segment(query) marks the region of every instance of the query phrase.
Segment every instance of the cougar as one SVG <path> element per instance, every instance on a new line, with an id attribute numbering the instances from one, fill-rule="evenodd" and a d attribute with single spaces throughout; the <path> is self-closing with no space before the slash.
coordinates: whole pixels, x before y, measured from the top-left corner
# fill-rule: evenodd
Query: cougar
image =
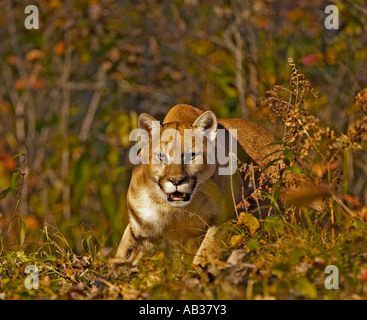
<path id="1" fill-rule="evenodd" d="M 143 250 L 164 239 L 185 239 L 205 235 L 193 261 L 194 264 L 204 264 L 212 257 L 217 257 L 222 249 L 220 238 L 216 235 L 220 224 L 234 217 L 234 203 L 240 202 L 240 176 L 237 171 L 233 174 L 233 170 L 228 174 L 220 174 L 232 164 L 230 144 L 231 138 L 230 130 L 237 129 L 237 135 L 235 141 L 242 153 L 240 161 L 251 162 L 263 168 L 272 158 L 265 158 L 276 150 L 276 146 L 268 145 L 275 139 L 270 133 L 256 124 L 240 119 L 218 119 L 212 111 L 204 111 L 188 105 L 180 104 L 171 108 L 161 125 L 154 127 L 158 120 L 145 113 L 141 114 L 138 119 L 138 129 L 145 134 L 146 142 L 139 155 L 146 154 L 149 160 L 135 165 L 127 194 L 127 206 L 129 222 L 124 232 L 113 263 L 117 265 L 133 265 Z M 231 159 L 226 163 L 220 163 L 215 156 L 213 162 L 213 152 L 218 157 L 218 151 L 224 152 L 224 159 Z M 219 131 L 225 134 L 224 142 L 217 139 Z M 151 141 L 154 134 L 159 138 L 159 142 L 154 144 Z M 187 135 L 188 130 L 194 134 Z M 204 143 L 196 143 L 201 139 Z"/>

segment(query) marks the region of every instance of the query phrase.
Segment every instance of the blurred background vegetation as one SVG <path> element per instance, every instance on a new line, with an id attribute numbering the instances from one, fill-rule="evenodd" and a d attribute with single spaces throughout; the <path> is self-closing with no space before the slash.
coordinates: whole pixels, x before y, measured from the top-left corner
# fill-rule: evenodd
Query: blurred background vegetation
<path id="1" fill-rule="evenodd" d="M 354 98 L 357 92 L 367 86 L 367 7 L 364 0 L 345 1 L 239 0 L 228 1 L 192 0 L 157 1 L 69 0 L 33 0 L 40 13 L 40 30 L 27 30 L 24 26 L 26 1 L 2 0 L 0 7 L 0 191 L 10 187 L 13 171 L 25 172 L 21 195 L 7 196 L 0 203 L 2 237 L 6 234 L 18 199 L 17 215 L 24 220 L 27 231 L 26 243 L 36 242 L 37 232 L 45 222 L 58 226 L 74 250 L 80 251 L 86 234 L 92 236 L 100 248 L 117 246 L 126 222 L 125 194 L 128 186 L 132 167 L 128 159 L 130 131 L 136 127 L 137 117 L 142 112 L 147 112 L 159 119 L 176 103 L 186 103 L 204 109 L 211 109 L 220 117 L 241 117 L 259 123 L 276 135 L 282 131 L 269 121 L 268 110 L 262 103 L 263 96 L 274 86 L 289 83 L 290 71 L 287 60 L 291 56 L 319 94 L 318 102 L 311 104 L 311 112 L 336 131 L 345 131 L 357 116 Z M 367 159 L 365 154 L 356 152 L 351 162 L 344 191 L 367 202 Z M 326 30 L 324 9 L 330 3 L 339 7 L 339 30 Z M 13 233 L 7 235 L 7 247 L 11 248 L 19 242 L 14 222 Z M 12 157 L 20 153 L 26 153 L 26 162 L 23 156 Z"/>

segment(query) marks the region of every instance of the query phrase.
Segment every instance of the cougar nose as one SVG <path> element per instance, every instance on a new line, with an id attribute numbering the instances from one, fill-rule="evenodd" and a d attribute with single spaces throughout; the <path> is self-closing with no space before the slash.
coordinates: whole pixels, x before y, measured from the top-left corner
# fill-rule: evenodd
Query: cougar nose
<path id="1" fill-rule="evenodd" d="M 185 179 L 184 177 L 169 177 L 168 180 L 174 185 L 178 185 L 182 183 Z"/>

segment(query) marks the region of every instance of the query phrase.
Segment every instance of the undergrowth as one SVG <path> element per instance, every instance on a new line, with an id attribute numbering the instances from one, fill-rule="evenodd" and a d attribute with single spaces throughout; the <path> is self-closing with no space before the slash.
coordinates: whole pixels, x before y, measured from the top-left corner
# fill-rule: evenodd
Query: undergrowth
<path id="1" fill-rule="evenodd" d="M 239 164 L 239 169 L 243 172 L 246 182 L 252 189 L 237 206 L 238 220 L 226 222 L 219 231 L 228 233 L 228 240 L 224 243 L 226 249 L 221 258 L 200 269 L 192 265 L 193 252 L 190 246 L 179 246 L 158 250 L 144 256 L 136 267 L 121 273 L 111 270 L 109 259 L 114 252 L 105 246 L 105 239 L 100 239 L 82 225 L 71 227 L 81 229 L 84 236 L 78 251 L 56 226 L 46 225 L 30 234 L 25 219 L 18 216 L 16 207 L 7 231 L 17 227 L 18 239 L 14 245 L 6 245 L 7 234 L 1 236 L 0 281 L 0 299 L 244 299 L 358 299 L 367 297 L 367 254 L 365 248 L 367 237 L 367 208 L 355 196 L 348 194 L 349 177 L 347 168 L 354 152 L 365 149 L 367 125 L 366 116 L 367 90 L 361 91 L 356 98 L 357 109 L 362 115 L 350 125 L 346 133 L 336 133 L 331 128 L 322 126 L 317 118 L 309 113 L 309 104 L 316 99 L 317 95 L 303 74 L 299 73 L 292 59 L 289 59 L 292 72 L 289 86 L 275 86 L 262 101 L 262 105 L 269 109 L 271 117 L 282 123 L 284 129 L 281 137 L 273 143 L 279 146 L 263 172 L 252 164 Z M 0 193 L 0 199 L 12 193 L 18 202 L 21 195 L 21 180 L 24 176 L 21 167 L 13 173 L 12 185 Z M 27 289 L 24 282 L 28 275 L 24 269 L 31 264 L 38 268 L 39 289 Z M 325 282 L 328 275 L 324 269 L 330 265 L 337 266 L 339 273 L 338 289 L 326 289 Z"/>

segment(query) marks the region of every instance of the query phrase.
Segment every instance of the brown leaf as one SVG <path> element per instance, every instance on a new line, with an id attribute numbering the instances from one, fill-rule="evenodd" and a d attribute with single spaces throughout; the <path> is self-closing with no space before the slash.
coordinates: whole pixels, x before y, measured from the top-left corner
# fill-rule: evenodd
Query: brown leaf
<path id="1" fill-rule="evenodd" d="M 62 42 L 59 42 L 55 45 L 53 51 L 54 49 L 54 53 L 60 56 L 64 54 L 66 49 L 66 45 L 65 42 L 61 41 Z"/>
<path id="2" fill-rule="evenodd" d="M 68 277 L 72 278 L 73 274 L 73 270 L 69 269 L 70 268 L 65 268 L 65 272 Z"/>
<path id="3" fill-rule="evenodd" d="M 346 194 L 343 194 L 343 196 L 344 200 L 345 200 L 350 203 L 358 207 L 360 207 L 362 204 L 359 198 L 359 197 Z"/>
<path id="4" fill-rule="evenodd" d="M 26 55 L 25 59 L 28 61 L 32 61 L 41 59 L 45 56 L 44 55 L 43 51 L 36 49 L 32 49 L 34 50 L 29 51 Z"/>
<path id="5" fill-rule="evenodd" d="M 18 57 L 14 55 L 11 55 L 7 57 L 6 60 L 9 64 L 14 66 L 18 64 L 19 63 L 19 59 Z"/>
<path id="6" fill-rule="evenodd" d="M 14 88 L 17 90 L 21 90 L 26 88 L 27 87 L 35 90 L 40 89 L 45 86 L 45 80 L 38 75 L 31 75 L 31 76 L 24 78 L 18 78 L 14 84 Z"/>
<path id="7" fill-rule="evenodd" d="M 41 219 L 37 216 L 33 214 L 25 217 L 23 219 L 26 225 L 26 230 L 38 230 L 42 227 L 42 223 Z"/>
<path id="8" fill-rule="evenodd" d="M 293 203 L 295 206 L 300 207 L 308 206 L 309 205 L 316 200 L 326 197 L 330 197 L 330 192 L 328 187 L 319 185 L 320 186 L 311 186 L 310 184 L 310 186 L 303 188 L 298 189 L 294 191 L 287 192 L 284 196 L 285 201 Z"/>

